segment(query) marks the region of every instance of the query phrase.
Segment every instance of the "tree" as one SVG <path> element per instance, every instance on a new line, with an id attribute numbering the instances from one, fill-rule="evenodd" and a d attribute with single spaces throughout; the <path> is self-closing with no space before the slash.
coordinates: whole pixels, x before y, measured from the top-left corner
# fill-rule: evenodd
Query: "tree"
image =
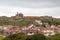
<path id="1" fill-rule="evenodd" d="M 8 36 L 2 40 L 46 40 L 45 36 L 41 34 L 29 35 L 25 35 L 21 33 L 17 34 L 16 34 Z"/>
<path id="2" fill-rule="evenodd" d="M 26 40 L 46 40 L 45 36 L 41 34 L 37 34 L 29 36 L 28 36 Z"/>
<path id="3" fill-rule="evenodd" d="M 60 34 L 58 34 L 51 36 L 47 37 L 47 40 L 60 40 Z"/>
<path id="4" fill-rule="evenodd" d="M 26 38 L 24 34 L 19 33 L 19 34 L 10 35 L 3 39 L 4 40 L 25 40 Z"/>

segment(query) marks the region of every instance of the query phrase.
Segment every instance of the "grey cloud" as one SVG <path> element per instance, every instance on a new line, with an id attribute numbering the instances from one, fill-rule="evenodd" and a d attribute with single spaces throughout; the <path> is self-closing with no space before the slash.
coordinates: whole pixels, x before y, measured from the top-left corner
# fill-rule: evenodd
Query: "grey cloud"
<path id="1" fill-rule="evenodd" d="M 3 8 L 0 8 L 0 13 L 5 15 L 9 13 L 9 15 L 6 16 L 9 16 L 10 15 L 11 16 L 11 15 L 14 15 L 16 13 L 16 11 L 19 11 L 20 9 L 19 10 L 14 8 L 19 8 L 19 7 L 22 7 L 25 8 L 21 11 L 24 12 L 23 14 L 25 15 L 49 15 L 49 16 L 60 17 L 60 0 L 0 0 L 0 6 L 3 6 Z M 4 7 L 9 7 L 5 9 Z M 11 10 L 9 9 L 8 8 L 11 8 Z M 28 10 L 26 10 L 27 8 Z M 11 7 L 10 6 L 11 6 Z M 4 8 L 4 9 L 3 9 Z M 37 8 L 37 9 L 36 8 Z M 44 9 L 45 8 L 45 9 Z M 25 9 L 25 10 L 24 9 Z M 31 9 L 31 10 L 30 9 Z M 39 9 L 39 10 L 38 10 Z M 41 11 L 42 10 L 42 11 Z"/>
<path id="2" fill-rule="evenodd" d="M 0 5 L 1 5 L 14 6 L 27 8 L 44 8 L 47 7 L 45 8 L 50 7 L 60 7 L 60 0 L 0 0 Z"/>

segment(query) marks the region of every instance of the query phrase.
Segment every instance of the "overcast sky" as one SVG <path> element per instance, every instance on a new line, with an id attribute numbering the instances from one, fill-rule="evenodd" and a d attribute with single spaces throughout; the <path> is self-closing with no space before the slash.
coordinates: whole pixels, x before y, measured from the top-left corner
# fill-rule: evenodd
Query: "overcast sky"
<path id="1" fill-rule="evenodd" d="M 34 15 L 35 16 L 42 16 L 46 15 L 56 17 L 60 17 L 60 0 L 0 0 L 0 16 L 13 16 L 18 12 L 16 11 L 21 12 L 26 16 L 28 15 L 32 16 Z"/>

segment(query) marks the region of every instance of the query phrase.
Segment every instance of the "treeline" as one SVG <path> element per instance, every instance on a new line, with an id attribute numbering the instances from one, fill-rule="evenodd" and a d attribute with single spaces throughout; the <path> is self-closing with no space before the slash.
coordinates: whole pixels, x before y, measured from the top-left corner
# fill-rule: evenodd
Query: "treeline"
<path id="1" fill-rule="evenodd" d="M 26 35 L 19 33 L 20 34 L 16 34 L 5 37 L 3 40 L 46 40 L 45 36 L 41 34 L 29 35 L 30 36 Z"/>
<path id="2" fill-rule="evenodd" d="M 30 35 L 26 35 L 19 33 L 20 34 L 16 34 L 5 37 L 3 40 L 60 40 L 60 34 L 58 34 L 51 36 L 47 36 L 47 37 L 41 34 Z"/>

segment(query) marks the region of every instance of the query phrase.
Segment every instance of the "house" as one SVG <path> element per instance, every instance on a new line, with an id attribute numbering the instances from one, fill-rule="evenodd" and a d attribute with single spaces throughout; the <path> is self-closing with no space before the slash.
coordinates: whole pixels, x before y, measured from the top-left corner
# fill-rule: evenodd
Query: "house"
<path id="1" fill-rule="evenodd" d="M 55 28 L 56 26 L 55 25 L 51 25 L 51 28 Z"/>
<path id="2" fill-rule="evenodd" d="M 49 23 L 46 22 L 44 23 L 45 27 L 50 27 Z"/>
<path id="3" fill-rule="evenodd" d="M 42 25 L 43 24 L 41 20 L 36 20 L 34 21 L 40 25 Z"/>
<path id="4" fill-rule="evenodd" d="M 41 20 L 37 20 L 33 21 L 30 25 L 29 23 L 28 27 L 39 27 L 43 25 L 41 24 L 43 24 Z"/>
<path id="5" fill-rule="evenodd" d="M 0 26 L 0 30 L 3 30 L 3 26 Z"/>
<path id="6" fill-rule="evenodd" d="M 2 34 L 6 36 L 14 34 L 19 33 L 21 32 L 20 28 L 16 26 L 17 27 L 11 26 L 7 26 L 6 28 L 6 25 L 3 29 L 3 30 Z"/>
<path id="7" fill-rule="evenodd" d="M 33 35 L 37 33 L 37 27 L 34 27 L 32 23 L 30 26 L 22 28 L 21 32 L 27 35 Z"/>
<path id="8" fill-rule="evenodd" d="M 60 26 L 56 26 L 55 28 L 55 32 L 58 33 L 60 33 Z"/>
<path id="9" fill-rule="evenodd" d="M 44 28 L 42 31 L 43 35 L 47 36 L 54 35 L 55 35 L 55 33 L 53 28 Z"/>

